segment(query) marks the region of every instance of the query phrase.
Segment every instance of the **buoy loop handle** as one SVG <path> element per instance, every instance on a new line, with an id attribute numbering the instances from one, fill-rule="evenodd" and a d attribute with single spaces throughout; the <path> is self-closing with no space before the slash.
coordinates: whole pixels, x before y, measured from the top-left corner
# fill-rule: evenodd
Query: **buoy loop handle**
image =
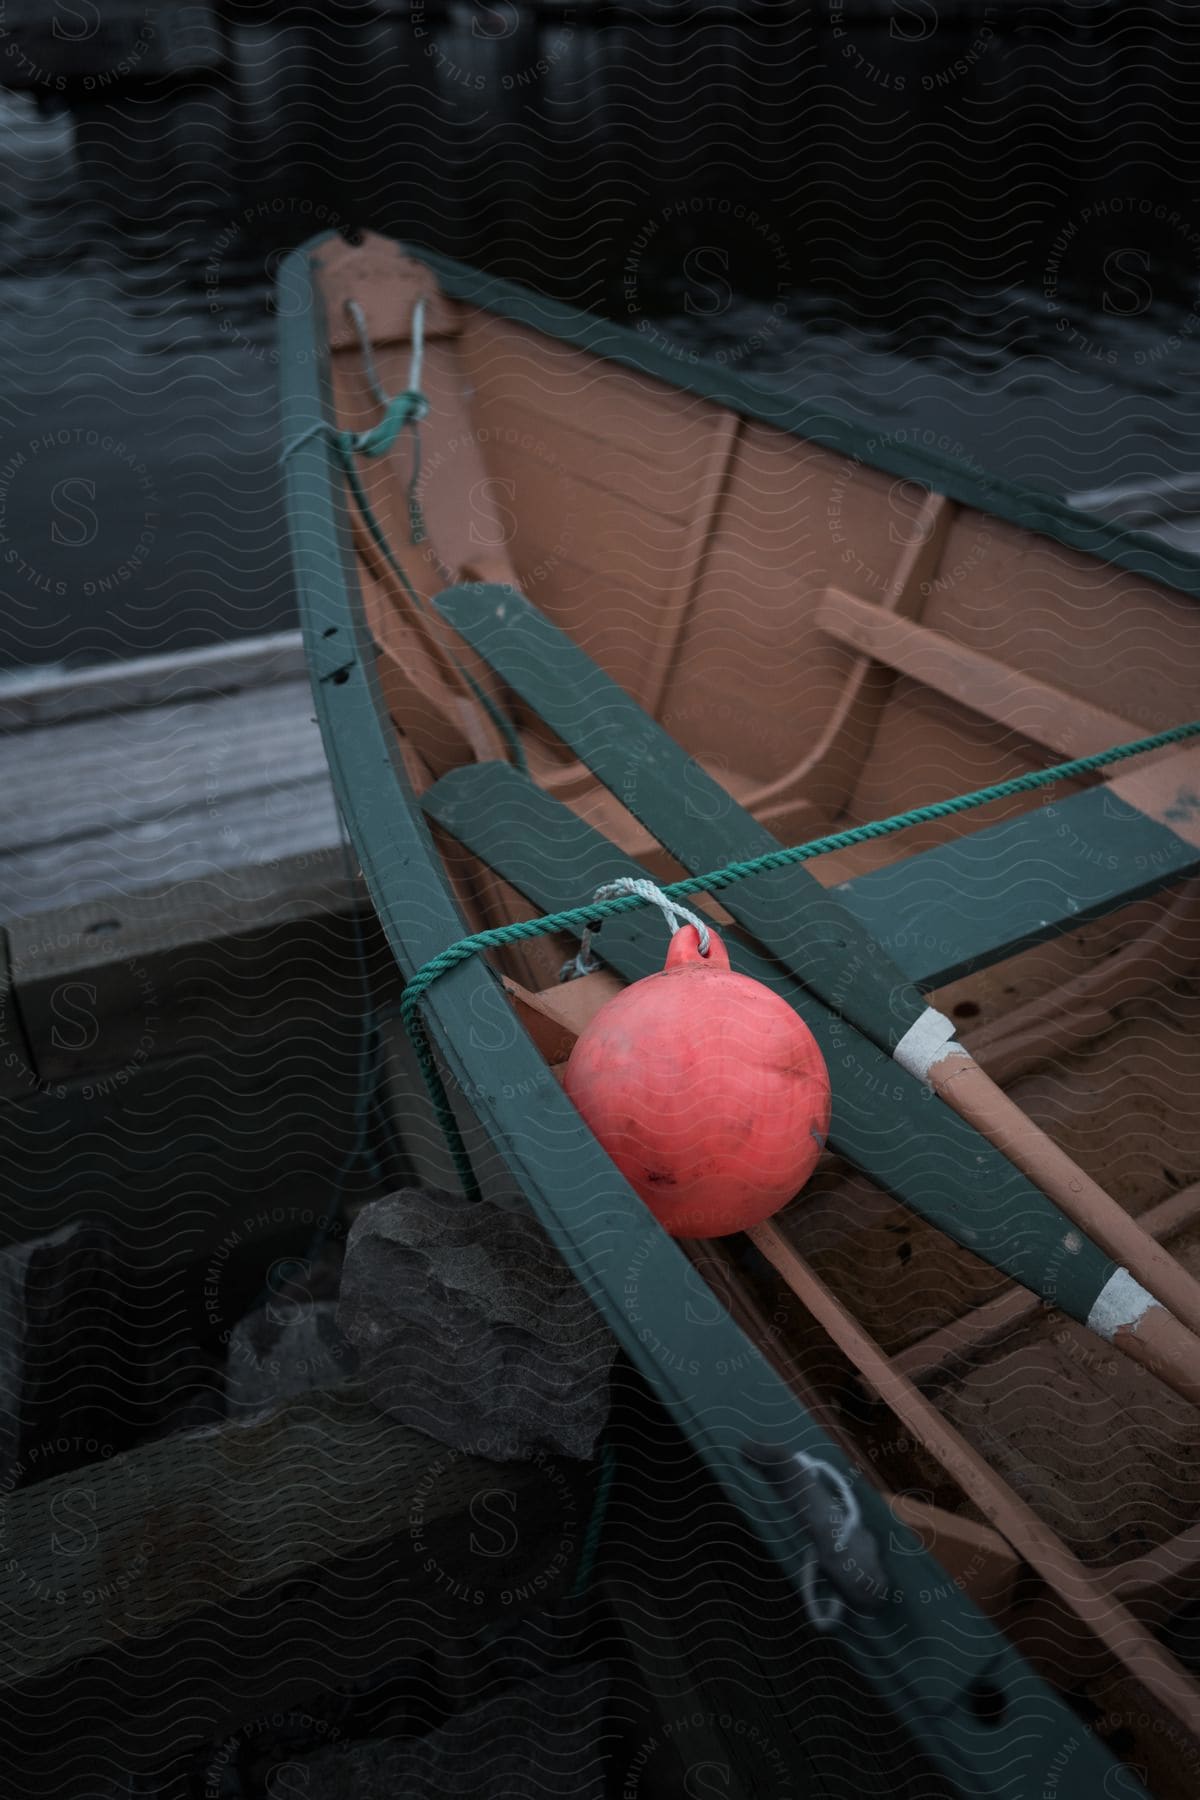
<path id="1" fill-rule="evenodd" d="M 697 931 L 699 953 L 704 959 L 709 956 L 713 946 L 713 940 L 708 926 L 702 917 L 671 898 L 650 879 L 620 877 L 598 887 L 592 897 L 598 901 L 631 895 L 635 895 L 659 907 L 673 938 L 683 923 L 690 924 Z M 564 982 L 595 972 L 601 965 L 591 956 L 592 940 L 600 925 L 588 924 L 583 930 L 578 953 L 561 967 L 558 980 Z"/>
<path id="2" fill-rule="evenodd" d="M 684 922 L 691 924 L 698 932 L 700 956 L 706 957 L 710 954 L 711 942 L 709 928 L 702 917 L 668 896 L 653 882 L 647 879 L 628 877 L 620 877 L 597 888 L 593 898 L 599 900 L 614 898 L 628 894 L 635 894 L 659 907 L 673 936 Z"/>

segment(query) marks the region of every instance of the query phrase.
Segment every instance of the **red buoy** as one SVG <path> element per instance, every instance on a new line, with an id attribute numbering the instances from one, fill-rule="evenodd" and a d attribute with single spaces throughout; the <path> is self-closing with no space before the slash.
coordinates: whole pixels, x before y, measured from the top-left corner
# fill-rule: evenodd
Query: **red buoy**
<path id="1" fill-rule="evenodd" d="M 605 1004 L 578 1037 L 565 1071 L 564 1089 L 626 1179 L 673 1237 L 719 1237 L 761 1223 L 788 1202 L 810 1176 L 825 1144 L 830 1118 L 830 1086 L 826 1065 L 811 1032 L 785 1001 L 756 980 L 733 972 L 723 942 L 710 930 L 708 954 L 702 956 L 697 929 L 687 924 L 673 934 L 663 971 L 636 982 Z"/>

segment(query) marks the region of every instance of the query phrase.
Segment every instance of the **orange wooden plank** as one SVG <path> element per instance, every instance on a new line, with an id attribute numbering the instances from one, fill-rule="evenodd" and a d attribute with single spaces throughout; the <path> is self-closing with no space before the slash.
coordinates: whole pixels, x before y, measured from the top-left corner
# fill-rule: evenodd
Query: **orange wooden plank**
<path id="1" fill-rule="evenodd" d="M 1069 758 L 1093 754 L 1144 734 L 1141 727 L 956 642 L 943 633 L 882 611 L 879 606 L 832 588 L 817 611 L 820 627 L 839 642 L 870 656 L 1036 744 Z"/>

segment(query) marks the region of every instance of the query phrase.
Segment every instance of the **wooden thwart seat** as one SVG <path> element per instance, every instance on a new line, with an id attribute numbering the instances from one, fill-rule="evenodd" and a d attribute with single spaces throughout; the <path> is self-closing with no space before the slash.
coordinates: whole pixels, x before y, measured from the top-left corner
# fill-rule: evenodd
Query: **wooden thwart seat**
<path id="1" fill-rule="evenodd" d="M 821 603 L 816 619 L 823 630 L 840 643 L 924 684 L 946 697 L 1018 735 L 1065 758 L 1085 757 L 1142 735 L 1140 727 L 1056 687 L 1023 674 L 923 624 L 908 620 L 836 588 Z"/>

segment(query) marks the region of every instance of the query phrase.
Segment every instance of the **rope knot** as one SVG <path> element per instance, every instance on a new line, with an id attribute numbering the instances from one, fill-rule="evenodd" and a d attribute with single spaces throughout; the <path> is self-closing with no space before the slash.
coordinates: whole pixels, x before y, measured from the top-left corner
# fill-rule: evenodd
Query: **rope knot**
<path id="1" fill-rule="evenodd" d="M 407 388 L 391 396 L 383 388 L 376 369 L 366 317 L 359 302 L 350 298 L 345 305 L 357 333 L 369 388 L 385 416 L 374 425 L 360 432 L 339 430 L 330 420 L 318 420 L 286 444 L 280 456 L 283 463 L 299 448 L 319 436 L 334 445 L 349 469 L 354 453 L 377 457 L 389 452 L 404 429 L 413 427 L 413 467 L 409 485 L 408 497 L 413 540 L 418 542 L 425 534 L 415 493 L 420 470 L 420 440 L 417 428 L 430 413 L 430 401 L 420 387 L 424 347 L 424 300 L 416 301 L 412 322 L 412 351 Z"/>
<path id="2" fill-rule="evenodd" d="M 681 922 L 691 923 L 698 933 L 700 955 L 708 957 L 711 940 L 708 926 L 700 915 L 681 905 L 649 879 L 620 877 L 595 889 L 593 900 L 598 901 L 633 895 L 658 906 L 672 934 L 679 930 Z M 600 926 L 589 921 L 582 932 L 579 952 L 561 967 L 558 978 L 560 983 L 595 972 L 602 966 L 591 957 L 592 940 Z"/>
<path id="3" fill-rule="evenodd" d="M 700 955 L 708 957 L 711 941 L 708 926 L 700 915 L 681 905 L 648 878 L 620 877 L 597 888 L 593 897 L 596 901 L 634 894 L 659 908 L 672 935 L 680 929 L 681 922 L 690 923 L 698 931 Z"/>
<path id="4" fill-rule="evenodd" d="M 388 399 L 385 417 L 375 425 L 362 432 L 344 434 L 344 441 L 347 449 L 372 456 L 379 456 L 387 453 L 392 447 L 401 431 L 410 425 L 417 425 L 429 415 L 430 403 L 422 391 L 409 388 Z"/>

